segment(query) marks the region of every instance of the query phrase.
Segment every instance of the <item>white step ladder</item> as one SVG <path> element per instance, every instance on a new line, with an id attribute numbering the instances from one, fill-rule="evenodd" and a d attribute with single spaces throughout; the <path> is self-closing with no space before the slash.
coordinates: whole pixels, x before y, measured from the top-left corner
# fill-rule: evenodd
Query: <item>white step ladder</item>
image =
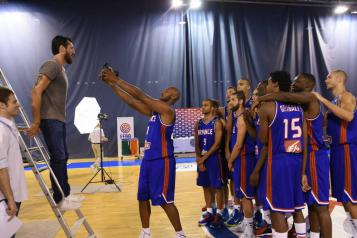
<path id="1" fill-rule="evenodd" d="M 20 115 L 19 119 L 20 123 L 17 123 L 17 125 L 21 135 L 19 139 L 20 147 L 30 166 L 36 178 L 52 209 L 63 230 L 65 234 L 68 238 L 73 238 L 83 224 L 88 233 L 88 237 L 95 238 L 96 236 L 93 230 L 84 216 L 80 209 L 73 210 L 77 213 L 78 218 L 73 226 L 71 228 L 66 222 L 64 216 L 64 212 L 60 211 L 52 196 L 50 190 L 41 174 L 41 172 L 48 169 L 50 174 L 53 178 L 63 197 L 64 197 L 63 191 L 59 184 L 57 179 L 49 164 L 50 158 L 49 154 L 38 136 L 35 136 L 33 140 L 34 141 L 33 145 L 29 146 L 32 141 L 23 133 L 24 129 L 29 128 L 30 122 L 19 100 L 14 91 L 14 95 L 20 105 Z M 13 91 L 12 87 L 0 67 L 0 86 L 6 87 Z M 40 157 L 35 159 L 34 153 L 38 153 L 36 154 Z M 39 162 L 41 163 L 42 167 L 39 166 Z"/>

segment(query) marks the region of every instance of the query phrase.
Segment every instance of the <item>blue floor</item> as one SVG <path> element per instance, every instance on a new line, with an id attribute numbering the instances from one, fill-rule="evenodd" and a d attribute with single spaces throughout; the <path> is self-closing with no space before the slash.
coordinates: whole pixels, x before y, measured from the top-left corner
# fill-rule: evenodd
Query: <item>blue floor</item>
<path id="1" fill-rule="evenodd" d="M 138 166 L 140 165 L 142 160 L 134 160 L 132 161 L 107 161 L 103 162 L 103 167 L 109 167 L 128 166 Z M 94 163 L 92 162 L 73 162 L 67 165 L 68 169 L 88 168 Z M 196 161 L 195 158 L 178 158 L 180 159 L 176 159 L 176 163 L 192 163 Z M 44 166 L 46 165 L 38 165 L 38 169 Z M 31 168 L 27 167 L 29 168 L 25 168 L 25 170 L 31 170 Z"/>

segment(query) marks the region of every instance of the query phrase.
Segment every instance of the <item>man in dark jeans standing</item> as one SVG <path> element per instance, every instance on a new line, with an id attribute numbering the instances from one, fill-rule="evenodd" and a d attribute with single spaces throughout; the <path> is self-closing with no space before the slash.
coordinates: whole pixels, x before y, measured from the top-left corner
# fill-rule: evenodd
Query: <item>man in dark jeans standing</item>
<path id="1" fill-rule="evenodd" d="M 80 202 L 85 198 L 80 196 L 75 196 L 70 194 L 70 186 L 68 182 L 67 166 L 68 154 L 66 142 L 66 126 L 65 122 L 66 114 L 66 105 L 68 86 L 68 80 L 64 66 L 66 64 L 71 64 L 75 54 L 75 50 L 71 39 L 63 36 L 55 36 L 52 41 L 52 52 L 54 57 L 44 63 L 41 67 L 35 84 L 32 90 L 32 106 L 33 122 L 28 131 L 28 136 L 33 137 L 39 133 L 40 128 L 42 132 L 51 157 L 50 164 L 64 193 L 64 198 L 51 175 L 51 182 L 54 193 L 53 194 L 54 201 L 59 205 L 60 210 L 74 210 L 80 208 Z"/>

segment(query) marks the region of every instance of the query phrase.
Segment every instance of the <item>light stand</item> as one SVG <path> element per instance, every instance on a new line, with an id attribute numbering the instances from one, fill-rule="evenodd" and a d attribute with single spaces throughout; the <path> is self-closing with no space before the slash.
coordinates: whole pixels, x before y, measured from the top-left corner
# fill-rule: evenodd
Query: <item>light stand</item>
<path id="1" fill-rule="evenodd" d="M 110 184 L 114 184 L 118 191 L 121 191 L 120 187 L 118 186 L 112 178 L 103 167 L 103 150 L 102 131 L 102 122 L 103 118 L 99 116 L 98 115 L 100 134 L 100 169 L 97 170 L 97 171 L 89 181 L 83 188 L 81 191 L 82 193 L 90 183 L 105 183 L 105 185 Z M 99 173 L 100 171 L 101 173 L 101 180 L 99 181 L 92 182 L 92 181 Z M 108 179 L 106 181 L 105 175 L 107 175 Z"/>

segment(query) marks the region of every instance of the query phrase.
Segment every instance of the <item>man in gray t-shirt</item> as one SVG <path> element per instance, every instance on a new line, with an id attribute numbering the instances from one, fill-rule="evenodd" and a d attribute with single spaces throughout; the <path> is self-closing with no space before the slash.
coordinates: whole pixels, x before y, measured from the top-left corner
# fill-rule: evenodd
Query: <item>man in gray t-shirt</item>
<path id="1" fill-rule="evenodd" d="M 33 122 L 31 126 L 28 130 L 28 136 L 33 137 L 39 133 L 40 127 L 50 155 L 50 165 L 54 173 L 63 192 L 63 195 L 52 176 L 50 177 L 53 190 L 53 198 L 61 210 L 72 210 L 80 208 L 80 202 L 85 198 L 77 196 L 70 195 L 70 186 L 68 182 L 67 166 L 68 154 L 66 140 L 66 126 L 65 122 L 66 116 L 66 101 L 67 97 L 68 81 L 64 66 L 66 63 L 70 65 L 75 54 L 75 50 L 71 39 L 63 36 L 56 36 L 52 41 L 52 47 L 53 59 L 46 61 L 40 68 L 37 80 L 32 91 L 32 106 Z"/>

